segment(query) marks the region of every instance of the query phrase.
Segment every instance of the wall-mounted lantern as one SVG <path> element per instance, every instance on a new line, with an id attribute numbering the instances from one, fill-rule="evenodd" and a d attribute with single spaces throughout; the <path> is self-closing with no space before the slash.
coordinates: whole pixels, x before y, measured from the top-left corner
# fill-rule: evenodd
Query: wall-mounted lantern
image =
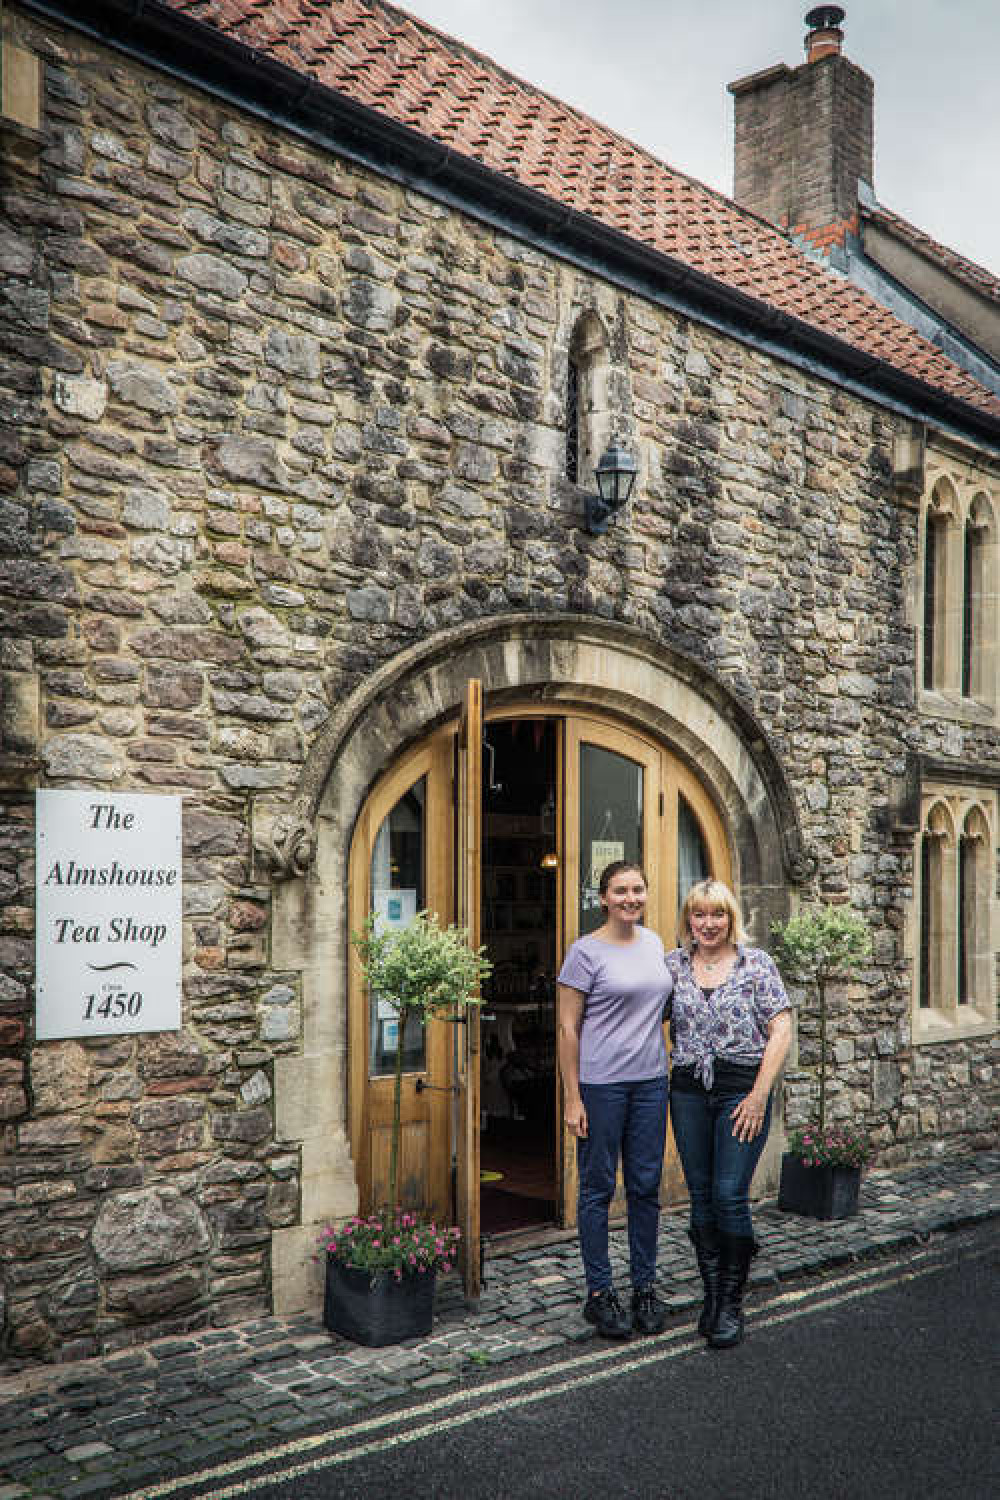
<path id="1" fill-rule="evenodd" d="M 602 455 L 596 468 L 598 493 L 586 495 L 586 527 L 591 534 L 602 534 L 606 532 L 611 516 L 625 506 L 630 498 L 638 470 L 637 462 L 615 437 Z"/>

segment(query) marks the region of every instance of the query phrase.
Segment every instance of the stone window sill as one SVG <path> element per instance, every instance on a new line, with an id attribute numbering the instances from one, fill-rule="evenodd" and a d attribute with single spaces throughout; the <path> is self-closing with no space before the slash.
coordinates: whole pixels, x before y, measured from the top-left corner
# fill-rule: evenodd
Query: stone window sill
<path id="1" fill-rule="evenodd" d="M 997 1021 L 995 1016 L 991 1019 L 974 1006 L 964 1005 L 948 1011 L 930 1009 L 914 1011 L 912 1040 L 915 1045 L 928 1045 L 962 1040 L 989 1035 L 997 1032 Z"/>
<path id="2" fill-rule="evenodd" d="M 994 724 L 997 720 L 996 707 L 978 700 L 965 698 L 957 693 L 922 689 L 919 695 L 919 711 L 928 717 L 978 724 Z"/>

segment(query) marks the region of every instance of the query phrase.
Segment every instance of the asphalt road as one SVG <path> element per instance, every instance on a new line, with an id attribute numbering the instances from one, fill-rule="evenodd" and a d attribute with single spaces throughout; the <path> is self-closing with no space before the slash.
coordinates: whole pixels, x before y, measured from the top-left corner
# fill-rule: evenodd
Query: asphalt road
<path id="1" fill-rule="evenodd" d="M 1000 1370 L 1000 1227 L 995 1222 L 936 1242 L 925 1251 L 782 1287 L 770 1299 L 755 1295 L 747 1342 L 734 1351 L 709 1351 L 688 1327 L 622 1347 L 599 1344 L 546 1366 L 485 1373 L 476 1388 L 363 1421 L 274 1458 L 272 1474 L 235 1466 L 225 1478 L 182 1494 L 216 1500 L 386 1500 L 413 1495 L 436 1500 L 721 1500 L 995 1500 L 1000 1493 L 1000 1447 L 996 1395 Z"/>

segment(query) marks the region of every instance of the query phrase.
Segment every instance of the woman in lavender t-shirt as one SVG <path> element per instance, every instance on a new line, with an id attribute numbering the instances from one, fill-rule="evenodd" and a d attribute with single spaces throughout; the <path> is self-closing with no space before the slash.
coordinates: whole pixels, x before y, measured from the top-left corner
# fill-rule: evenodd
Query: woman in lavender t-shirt
<path id="1" fill-rule="evenodd" d="M 559 976 L 559 1058 L 564 1087 L 566 1124 L 578 1141 L 579 1188 L 578 1227 L 588 1292 L 583 1315 L 606 1337 L 627 1337 L 632 1328 L 641 1333 L 661 1332 L 667 1315 L 654 1290 L 659 1209 L 659 1188 L 665 1142 L 668 1082 L 662 1019 L 672 988 L 661 939 L 640 924 L 648 900 L 645 876 L 637 865 L 617 860 L 602 872 L 598 890 L 606 915 L 603 925 L 571 945 Z M 630 1319 L 614 1292 L 608 1249 L 608 1215 L 621 1156 L 627 1200 L 632 1299 Z"/>

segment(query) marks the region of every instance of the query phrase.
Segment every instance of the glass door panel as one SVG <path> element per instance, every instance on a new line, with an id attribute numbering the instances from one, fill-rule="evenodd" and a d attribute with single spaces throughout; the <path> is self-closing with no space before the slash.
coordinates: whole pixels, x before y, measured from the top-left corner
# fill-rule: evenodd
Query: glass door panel
<path id="1" fill-rule="evenodd" d="M 424 872 L 426 778 L 421 778 L 400 798 L 380 825 L 373 847 L 370 877 L 371 907 L 377 933 L 406 927 L 425 905 Z M 393 1007 L 377 994 L 370 997 L 370 1041 L 369 1068 L 371 1076 L 384 1076 L 395 1072 L 398 1035 L 398 1025 Z M 411 1072 L 425 1069 L 424 1029 L 419 1016 L 410 1016 L 404 1035 L 403 1069 Z"/>
<path id="2" fill-rule="evenodd" d="M 571 717 L 565 721 L 565 755 L 564 946 L 598 927 L 604 918 L 597 891 L 601 870 L 613 860 L 622 859 L 642 864 L 649 883 L 648 923 L 657 930 L 662 838 L 661 754 L 658 748 L 628 731 L 594 719 Z M 565 1226 L 575 1225 L 578 1176 L 576 1143 L 562 1123 L 562 1088 L 558 1088 L 561 1220 Z M 624 1200 L 620 1183 L 613 1212 L 624 1211 Z"/>
<path id="3" fill-rule="evenodd" d="M 677 905 L 679 909 L 692 885 L 712 875 L 712 866 L 701 827 L 688 800 L 680 792 L 678 796 L 677 843 Z"/>
<path id="4" fill-rule="evenodd" d="M 599 884 L 602 871 L 610 863 L 620 860 L 643 864 L 644 769 L 641 764 L 615 751 L 584 741 L 580 747 L 579 780 L 579 891 L 578 934 L 583 935 L 597 928 L 605 918 L 599 895 Z"/>

